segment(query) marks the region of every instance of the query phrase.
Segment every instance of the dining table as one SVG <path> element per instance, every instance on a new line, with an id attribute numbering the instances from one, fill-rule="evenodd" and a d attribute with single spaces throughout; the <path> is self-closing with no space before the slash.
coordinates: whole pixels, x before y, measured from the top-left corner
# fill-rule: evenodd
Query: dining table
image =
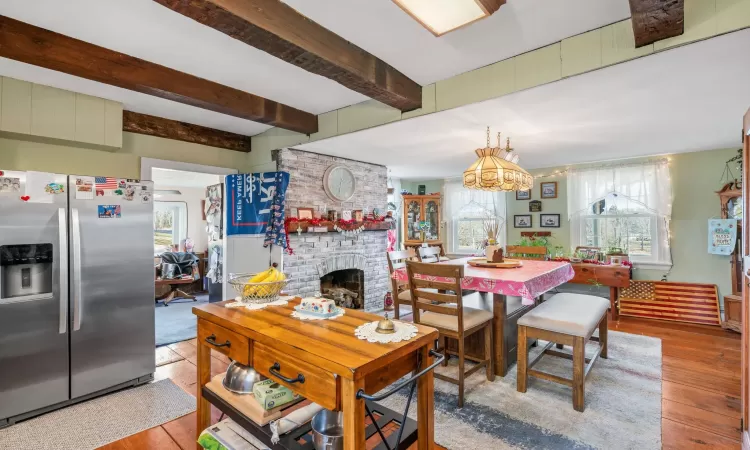
<path id="1" fill-rule="evenodd" d="M 461 288 L 468 291 L 477 291 L 477 295 L 468 295 L 463 298 L 463 307 L 471 307 L 493 311 L 493 359 L 496 375 L 504 377 L 517 358 L 517 320 L 536 305 L 543 294 L 573 279 L 575 275 L 572 265 L 564 261 L 522 260 L 520 267 L 510 268 L 475 267 L 467 262 L 477 257 L 467 257 L 437 263 L 438 264 L 464 265 L 464 277 L 461 281 Z M 467 354 L 481 356 L 484 348 L 482 333 L 476 333 L 468 338 L 465 346 Z M 393 277 L 400 281 L 409 282 L 405 267 L 394 271 Z"/>

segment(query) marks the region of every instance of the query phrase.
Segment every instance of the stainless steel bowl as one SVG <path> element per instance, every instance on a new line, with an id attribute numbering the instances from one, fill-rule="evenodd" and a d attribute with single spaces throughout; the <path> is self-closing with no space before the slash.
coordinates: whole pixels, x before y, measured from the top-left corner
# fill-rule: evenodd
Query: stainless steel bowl
<path id="1" fill-rule="evenodd" d="M 343 450 L 343 413 L 323 409 L 312 418 L 311 425 L 313 433 L 313 443 L 316 450 Z"/>
<path id="2" fill-rule="evenodd" d="M 256 382 L 268 379 L 255 371 L 252 367 L 243 365 L 235 361 L 233 361 L 229 366 L 226 372 L 223 382 L 223 386 L 228 390 L 237 394 L 253 394 L 253 387 Z"/>

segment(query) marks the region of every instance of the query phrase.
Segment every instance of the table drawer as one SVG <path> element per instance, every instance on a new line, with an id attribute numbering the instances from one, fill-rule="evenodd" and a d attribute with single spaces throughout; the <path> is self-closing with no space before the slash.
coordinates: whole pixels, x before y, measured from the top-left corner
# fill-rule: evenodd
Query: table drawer
<path id="1" fill-rule="evenodd" d="M 613 267 L 586 265 L 574 265 L 575 277 L 569 282 L 581 284 L 594 284 L 598 283 L 608 287 L 628 287 L 630 284 L 630 270 L 627 266 Z"/>
<path id="2" fill-rule="evenodd" d="M 255 342 L 253 357 L 253 365 L 255 370 L 287 387 L 327 409 L 338 409 L 340 405 L 340 393 L 338 376 L 312 364 L 294 358 L 268 346 Z M 270 372 L 273 371 L 288 379 L 296 379 L 300 376 L 304 377 L 304 381 L 289 382 Z"/>
<path id="3" fill-rule="evenodd" d="M 251 361 L 251 349 L 252 343 L 248 338 L 216 324 L 205 320 L 199 320 L 198 327 L 198 341 L 205 343 L 212 349 L 224 354 L 231 359 L 245 365 L 249 365 Z"/>

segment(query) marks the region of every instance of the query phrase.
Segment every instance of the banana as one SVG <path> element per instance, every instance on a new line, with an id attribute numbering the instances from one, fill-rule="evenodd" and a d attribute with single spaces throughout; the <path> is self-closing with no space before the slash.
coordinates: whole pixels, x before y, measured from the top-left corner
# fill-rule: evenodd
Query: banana
<path id="1" fill-rule="evenodd" d="M 259 283 L 267 283 L 285 280 L 287 275 L 273 267 L 270 268 L 257 274 L 249 280 L 243 289 L 243 296 L 264 296 L 272 294 L 279 290 L 278 286 L 260 285 L 256 285 Z"/>

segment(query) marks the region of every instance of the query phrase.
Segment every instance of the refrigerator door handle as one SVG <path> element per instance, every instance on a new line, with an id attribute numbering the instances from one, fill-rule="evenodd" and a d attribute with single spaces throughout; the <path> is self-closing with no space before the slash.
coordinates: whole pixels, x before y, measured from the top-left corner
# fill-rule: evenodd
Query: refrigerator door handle
<path id="1" fill-rule="evenodd" d="M 74 291 L 73 314 L 73 331 L 80 331 L 81 323 L 82 293 L 81 284 L 81 264 L 80 227 L 79 212 L 77 208 L 73 208 L 71 211 L 73 255 L 73 277 Z"/>
<path id="2" fill-rule="evenodd" d="M 58 212 L 59 230 L 59 284 L 60 288 L 59 295 L 60 299 L 59 312 L 59 333 L 64 335 L 67 331 L 68 316 L 69 291 L 68 260 L 68 243 L 67 220 L 67 208 L 59 208 Z"/>

